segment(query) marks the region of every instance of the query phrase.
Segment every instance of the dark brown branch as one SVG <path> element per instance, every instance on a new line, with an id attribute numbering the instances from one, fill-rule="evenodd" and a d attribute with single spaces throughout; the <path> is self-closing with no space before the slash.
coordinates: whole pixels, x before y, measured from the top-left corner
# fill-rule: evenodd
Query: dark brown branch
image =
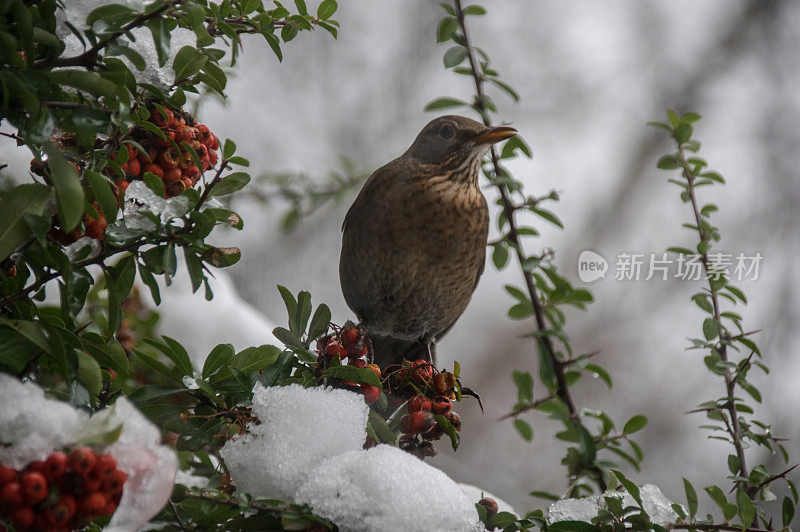
<path id="1" fill-rule="evenodd" d="M 480 109 L 484 124 L 488 127 L 492 126 L 491 122 L 484 104 L 485 93 L 484 88 L 484 80 L 477 65 L 466 25 L 462 8 L 461 0 L 454 0 L 456 14 L 463 34 L 464 44 L 472 73 L 477 94 L 476 106 Z M 539 340 L 544 347 L 549 358 L 553 364 L 557 387 L 556 393 L 568 408 L 570 415 L 577 415 L 577 409 L 566 382 L 563 363 L 556 355 L 555 349 L 550 338 L 546 335 L 540 335 Z M 521 268 L 526 257 L 523 250 L 515 218 L 515 207 L 510 198 L 507 187 L 501 183 L 495 183 L 496 187 L 499 191 L 509 226 L 508 238 L 514 245 L 515 253 Z M 537 328 L 539 332 L 547 329 L 544 316 L 543 307 L 535 287 L 532 274 L 523 268 L 522 271 L 528 293 L 532 303 Z M 503 174 L 496 150 L 492 147 L 490 152 L 496 178 Z"/>
<path id="2" fill-rule="evenodd" d="M 549 395 L 534 401 L 533 402 L 512 410 L 512 411 L 497 418 L 498 422 L 514 417 L 520 414 L 525 412 L 536 408 L 557 396 L 553 394 Z"/>
<path id="3" fill-rule="evenodd" d="M 76 66 L 91 67 L 97 64 L 97 57 L 100 52 L 111 44 L 121 36 L 135 28 L 142 26 L 148 21 L 159 16 L 176 5 L 180 4 L 181 0 L 171 0 L 153 11 L 148 13 L 142 13 L 118 30 L 107 37 L 101 40 L 84 52 L 76 56 L 61 58 L 46 59 L 38 62 L 33 66 L 38 69 L 47 68 Z"/>
<path id="4" fill-rule="evenodd" d="M 705 232 L 702 228 L 703 222 L 698 203 L 696 198 L 694 185 L 695 177 L 688 169 L 686 165 L 686 157 L 680 141 L 676 138 L 678 144 L 680 157 L 684 165 L 683 174 L 687 182 L 686 191 L 690 200 L 700 240 L 704 245 L 701 260 L 704 270 L 709 281 L 709 289 L 711 296 L 713 316 L 719 330 L 719 346 L 717 350 L 723 362 L 728 362 L 727 343 L 726 333 L 722 327 L 721 315 L 718 292 L 711 281 L 713 275 L 718 275 L 711 267 L 708 256 L 707 249 L 710 245 Z M 733 398 L 735 394 L 736 380 L 727 366 L 724 375 L 726 389 L 728 400 L 725 405 L 730 417 L 730 426 L 726 423 L 726 427 L 732 438 L 739 462 L 739 476 L 749 479 L 749 474 L 745 456 L 741 430 Z M 746 490 L 751 499 L 755 492 L 751 486 Z"/>

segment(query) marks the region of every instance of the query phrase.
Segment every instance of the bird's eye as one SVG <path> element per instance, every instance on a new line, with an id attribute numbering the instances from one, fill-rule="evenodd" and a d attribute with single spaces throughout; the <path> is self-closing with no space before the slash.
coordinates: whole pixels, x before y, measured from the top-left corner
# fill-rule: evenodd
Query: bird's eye
<path id="1" fill-rule="evenodd" d="M 439 133 L 440 137 L 445 138 L 443 139 L 448 139 L 453 137 L 455 133 L 453 128 L 450 126 L 446 125 L 441 128 Z"/>

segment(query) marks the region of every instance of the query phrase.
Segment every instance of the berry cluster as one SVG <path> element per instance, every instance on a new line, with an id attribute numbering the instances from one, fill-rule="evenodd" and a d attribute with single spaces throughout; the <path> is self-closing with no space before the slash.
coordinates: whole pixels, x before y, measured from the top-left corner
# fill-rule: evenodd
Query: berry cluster
<path id="1" fill-rule="evenodd" d="M 131 140 L 135 141 L 143 148 L 144 152 L 131 143 L 126 143 L 127 157 L 125 162 L 119 166 L 126 177 L 116 183 L 121 190 L 125 190 L 131 180 L 141 179 L 147 171 L 163 181 L 167 197 L 177 196 L 185 190 L 194 187 L 199 179 L 201 172 L 210 169 L 217 164 L 219 144 L 217 137 L 206 125 L 197 123 L 189 113 L 178 110 L 172 110 L 160 105 L 154 105 L 148 121 L 161 130 L 163 138 L 144 128 L 135 128 L 131 133 Z"/>
<path id="2" fill-rule="evenodd" d="M 347 360 L 351 366 L 370 369 L 380 380 L 381 376 L 381 370 L 377 364 L 369 363 L 370 354 L 369 341 L 365 336 L 361 336 L 357 328 L 348 323 L 335 335 L 324 337 L 317 342 L 319 358 L 321 367 L 328 367 L 333 360 L 340 364 Z M 375 403 L 380 397 L 380 388 L 366 383 L 357 384 L 346 380 L 341 383 L 347 387 L 354 388 L 363 395 L 367 404 Z"/>
<path id="3" fill-rule="evenodd" d="M 446 432 L 435 420 L 435 416 L 444 416 L 457 432 L 461 430 L 461 417 L 453 411 L 452 401 L 457 398 L 455 391 L 458 381 L 454 374 L 446 371 L 437 372 L 431 364 L 421 359 L 405 363 L 399 371 L 394 373 L 395 379 L 394 385 L 401 393 L 413 390 L 418 392 L 407 400 L 406 407 L 407 413 L 400 418 L 399 427 L 403 434 L 400 439 L 400 448 L 421 458 L 436 455 L 437 451 L 432 441 L 439 440 Z"/>
<path id="4" fill-rule="evenodd" d="M 73 449 L 69 454 L 59 451 L 52 452 L 44 461 L 34 461 L 21 470 L 0 465 L 0 520 L 12 525 L 19 531 L 50 531 L 57 532 L 83 528 L 94 518 L 113 515 L 121 498 L 127 474 L 118 469 L 114 458 L 106 454 L 96 454 L 88 447 Z"/>

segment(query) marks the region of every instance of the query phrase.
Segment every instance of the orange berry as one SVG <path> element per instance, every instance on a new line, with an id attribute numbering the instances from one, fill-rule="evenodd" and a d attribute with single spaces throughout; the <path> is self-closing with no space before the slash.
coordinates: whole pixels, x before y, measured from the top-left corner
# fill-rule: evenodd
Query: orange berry
<path id="1" fill-rule="evenodd" d="M 48 490 L 47 482 L 43 474 L 39 472 L 28 472 L 21 476 L 20 482 L 25 499 L 32 505 L 41 501 L 47 496 Z"/>
<path id="2" fill-rule="evenodd" d="M 155 175 L 160 178 L 163 178 L 164 173 L 163 169 L 159 165 L 152 163 L 148 163 L 144 168 L 145 172 L 149 172 Z"/>
<path id="3" fill-rule="evenodd" d="M 45 461 L 44 472 L 46 477 L 51 479 L 59 477 L 66 471 L 67 465 L 67 457 L 65 453 L 57 451 L 50 454 Z"/>

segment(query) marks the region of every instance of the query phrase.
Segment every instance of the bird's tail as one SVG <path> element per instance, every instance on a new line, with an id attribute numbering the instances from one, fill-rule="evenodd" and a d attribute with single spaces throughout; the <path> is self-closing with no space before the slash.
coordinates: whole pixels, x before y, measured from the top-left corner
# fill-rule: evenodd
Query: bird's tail
<path id="1" fill-rule="evenodd" d="M 401 364 L 403 359 L 412 360 L 422 358 L 427 360 L 428 358 L 425 346 L 421 341 L 400 339 L 375 335 L 370 335 L 374 356 L 374 361 L 382 368 L 394 364 Z"/>

